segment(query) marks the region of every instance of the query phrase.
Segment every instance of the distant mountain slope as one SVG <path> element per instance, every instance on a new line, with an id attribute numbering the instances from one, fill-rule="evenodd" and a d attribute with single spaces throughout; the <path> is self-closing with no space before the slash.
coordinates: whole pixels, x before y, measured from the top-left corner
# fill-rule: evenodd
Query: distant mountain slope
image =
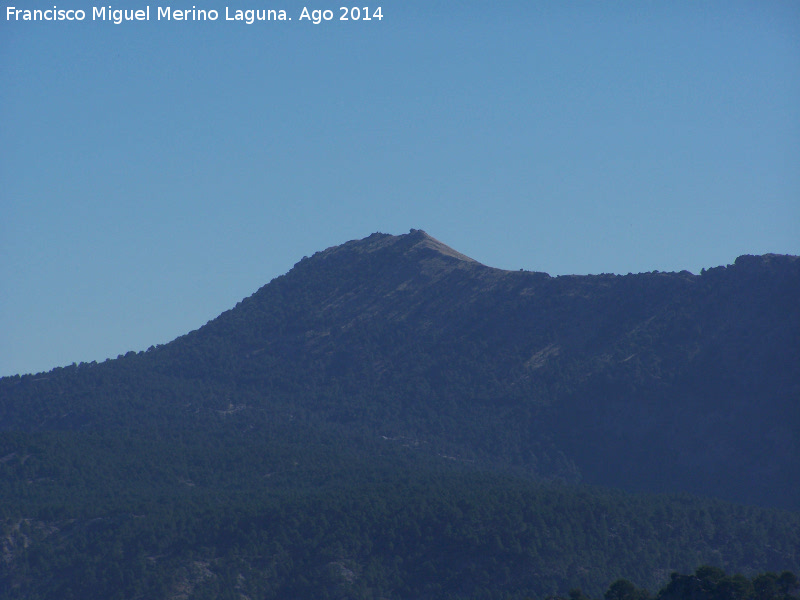
<path id="1" fill-rule="evenodd" d="M 690 571 L 709 563 L 733 572 L 800 571 L 800 513 L 727 504 L 717 500 L 641 495 L 557 484 L 543 485 L 434 460 L 408 449 L 372 444 L 353 452 L 323 435 L 316 441 L 295 424 L 264 437 L 259 428 L 228 430 L 219 426 L 168 437 L 156 432 L 49 432 L 16 437 L 16 455 L 0 459 L 0 600 L 146 598 L 151 600 L 262 599 L 308 598 L 369 600 L 456 599 L 514 600 L 543 599 L 579 587 L 597 599 L 620 576 L 655 591 L 669 582 L 672 570 Z"/>
<path id="2" fill-rule="evenodd" d="M 650 491 L 685 491 L 745 502 L 800 509 L 800 259 L 788 256 L 739 257 L 734 264 L 693 275 L 688 272 L 552 277 L 542 273 L 493 269 L 468 258 L 421 231 L 402 236 L 377 234 L 314 254 L 202 328 L 163 346 L 103 363 L 57 369 L 47 374 L 0 379 L 0 429 L 25 431 L 119 427 L 191 428 L 222 417 L 232 424 L 302 422 L 333 435 L 361 436 L 472 464 L 535 475 Z"/>

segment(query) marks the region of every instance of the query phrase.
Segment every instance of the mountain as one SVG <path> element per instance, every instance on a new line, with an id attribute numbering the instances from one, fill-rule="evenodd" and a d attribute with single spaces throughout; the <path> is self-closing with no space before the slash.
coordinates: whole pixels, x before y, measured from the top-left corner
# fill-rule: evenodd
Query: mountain
<path id="1" fill-rule="evenodd" d="M 651 587 L 665 583 L 671 569 L 692 570 L 705 563 L 746 571 L 798 569 L 800 556 L 800 259 L 792 256 L 741 256 L 731 265 L 690 273 L 572 276 L 494 269 L 461 254 L 420 230 L 397 236 L 379 233 L 316 253 L 209 323 L 167 344 L 107 361 L 0 379 L 0 515 L 3 525 L 0 598 L 97 597 L 175 597 L 538 597 L 579 586 L 597 594 L 619 576 Z"/>
<path id="2" fill-rule="evenodd" d="M 800 260 L 790 256 L 740 256 L 734 264 L 693 275 L 687 272 L 551 277 L 543 273 L 494 269 L 466 257 L 419 230 L 400 236 L 377 234 L 314 254 L 205 326 L 162 347 L 98 365 L 83 365 L 34 376 L 3 379 L 0 388 L 0 429 L 70 429 L 119 425 L 126 420 L 184 423 L 189 415 L 236 411 L 242 417 L 266 413 L 274 420 L 293 418 L 338 431 L 418 446 L 429 453 L 546 476 L 653 492 L 682 491 L 796 509 L 800 507 L 800 301 Z"/>

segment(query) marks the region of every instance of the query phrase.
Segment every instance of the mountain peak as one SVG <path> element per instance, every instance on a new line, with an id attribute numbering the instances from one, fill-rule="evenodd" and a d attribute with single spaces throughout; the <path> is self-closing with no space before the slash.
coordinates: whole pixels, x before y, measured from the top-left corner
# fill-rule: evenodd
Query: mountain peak
<path id="1" fill-rule="evenodd" d="M 344 253 L 351 254 L 369 254 L 384 253 L 390 255 L 401 256 L 424 262 L 434 261 L 452 263 L 455 267 L 454 259 L 460 263 L 465 263 L 480 266 L 479 262 L 457 251 L 420 229 L 411 229 L 408 234 L 394 235 L 377 232 L 363 239 L 350 241 L 338 246 L 331 247 L 315 254 L 314 258 L 326 259 L 340 256 Z"/>
<path id="2" fill-rule="evenodd" d="M 411 229 L 407 237 L 416 241 L 413 248 L 417 250 L 422 249 L 430 249 L 443 255 L 455 258 L 462 261 L 479 264 L 477 261 L 457 251 L 431 236 L 422 230 Z"/>

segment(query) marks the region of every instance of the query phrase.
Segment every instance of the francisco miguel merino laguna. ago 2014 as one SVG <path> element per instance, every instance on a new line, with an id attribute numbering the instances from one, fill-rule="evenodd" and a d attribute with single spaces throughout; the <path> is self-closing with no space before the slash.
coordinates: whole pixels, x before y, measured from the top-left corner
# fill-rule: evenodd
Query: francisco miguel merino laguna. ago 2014
<path id="1" fill-rule="evenodd" d="M 84 21 L 87 17 L 86 11 L 79 9 L 59 9 L 56 5 L 51 9 L 20 9 L 9 5 L 6 11 L 6 21 Z M 113 6 L 91 7 L 91 20 L 109 21 L 118 24 L 128 21 L 149 21 L 151 16 L 151 6 L 136 9 L 114 9 Z M 232 9 L 226 6 L 224 12 L 224 21 L 237 21 L 252 24 L 256 21 L 292 21 L 284 9 Z M 182 21 L 216 21 L 221 18 L 219 11 L 212 9 L 174 9 L 169 6 L 164 7 L 158 6 L 153 12 L 157 20 Z M 383 16 L 380 6 L 373 9 L 369 7 L 344 7 L 339 7 L 339 21 L 361 21 L 382 20 Z M 315 24 L 333 20 L 335 13 L 331 10 L 313 10 L 303 7 L 298 20 L 307 20 Z"/>

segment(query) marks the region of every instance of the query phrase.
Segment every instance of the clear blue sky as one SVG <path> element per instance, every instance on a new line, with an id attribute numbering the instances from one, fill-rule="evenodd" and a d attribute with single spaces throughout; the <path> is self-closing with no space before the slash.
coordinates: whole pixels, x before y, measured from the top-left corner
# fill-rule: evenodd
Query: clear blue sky
<path id="1" fill-rule="evenodd" d="M 399 234 L 416 227 L 489 266 L 564 274 L 689 270 L 731 263 L 739 254 L 800 253 L 800 3 L 793 1 L 490 1 L 392 0 L 382 2 L 382 21 L 300 23 L 301 3 L 245 0 L 229 9 L 284 8 L 293 21 L 248 24 L 224 21 L 225 4 L 214 0 L 169 5 L 219 10 L 219 21 L 110 23 L 91 20 L 92 4 L 78 0 L 10 3 L 18 8 L 84 9 L 85 22 L 8 22 L 3 1 L 0 37 L 0 375 L 33 372 L 147 348 L 197 328 L 315 251 L 378 231 Z M 144 8 L 145 1 L 116 3 L 115 8 Z M 332 9 L 338 20 L 338 3 L 307 5 Z"/>

